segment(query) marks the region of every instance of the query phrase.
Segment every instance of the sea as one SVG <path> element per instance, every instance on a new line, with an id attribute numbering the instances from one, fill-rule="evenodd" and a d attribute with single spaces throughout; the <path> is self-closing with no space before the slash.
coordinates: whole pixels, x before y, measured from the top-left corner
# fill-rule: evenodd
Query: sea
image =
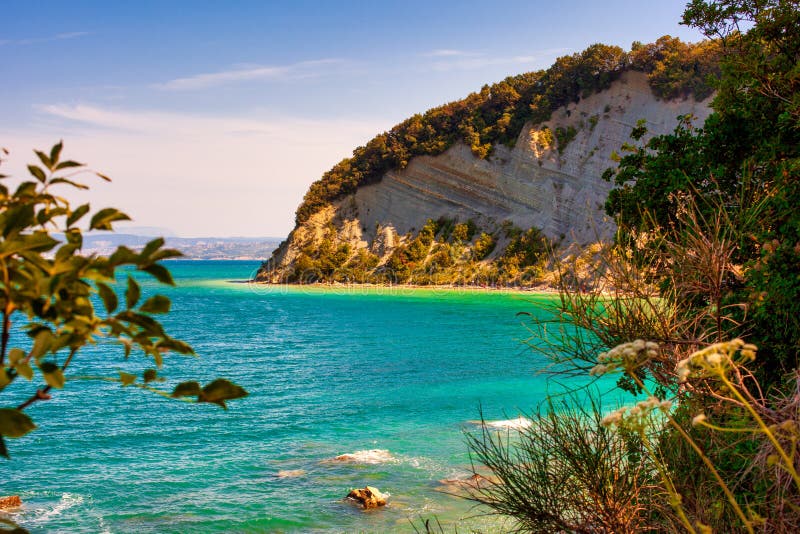
<path id="1" fill-rule="evenodd" d="M 227 378 L 245 387 L 250 396 L 229 403 L 227 411 L 211 404 L 190 404 L 117 383 L 90 379 L 70 380 L 47 401 L 37 402 L 26 411 L 39 427 L 23 438 L 6 440 L 12 460 L 0 460 L 0 495 L 19 495 L 25 505 L 7 517 L 32 532 L 98 533 L 319 532 L 415 532 L 427 521 L 447 532 L 504 532 L 514 528 L 510 519 L 490 515 L 441 481 L 467 479 L 473 471 L 465 433 L 481 432 L 481 417 L 499 432 L 513 432 L 550 395 L 571 387 L 545 373 L 549 362 L 532 348 L 532 317 L 547 318 L 554 296 L 520 292 L 428 289 L 270 286 L 248 283 L 260 264 L 252 261 L 170 261 L 177 286 L 168 288 L 142 276 L 145 295 L 159 292 L 172 298 L 172 311 L 162 319 L 170 334 L 193 345 L 198 357 L 167 355 L 155 386 L 168 392 L 180 381 Z M 126 360 L 119 345 L 97 344 L 78 354 L 67 375 L 117 377 L 120 371 L 138 374 L 154 366 L 152 360 L 135 352 Z M 366 512 L 344 498 L 350 490 L 368 485 L 389 494 L 388 506 Z M 12 406 L 32 393 L 32 386 L 20 379 L 3 392 L 3 405 Z M 348 454 L 349 462 L 333 459 Z"/>

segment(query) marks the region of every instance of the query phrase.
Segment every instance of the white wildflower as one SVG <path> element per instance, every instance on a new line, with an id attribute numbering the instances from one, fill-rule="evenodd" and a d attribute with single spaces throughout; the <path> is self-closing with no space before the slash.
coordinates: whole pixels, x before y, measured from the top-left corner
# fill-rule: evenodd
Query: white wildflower
<path id="1" fill-rule="evenodd" d="M 679 382 L 683 383 L 686 381 L 691 373 L 689 366 L 689 360 L 688 358 L 678 362 L 676 366 L 676 372 Z"/>
<path id="2" fill-rule="evenodd" d="M 618 425 L 622 420 L 627 408 L 623 407 L 608 414 L 601 420 L 601 425 L 605 427 L 609 427 L 614 425 Z"/>
<path id="3" fill-rule="evenodd" d="M 697 426 L 705 422 L 707 419 L 706 415 L 702 413 L 701 413 L 697 415 L 692 419 L 692 426 Z"/>
<path id="4" fill-rule="evenodd" d="M 608 366 L 603 364 L 599 364 L 595 366 L 589 371 L 590 376 L 600 376 L 606 373 L 608 369 Z"/>

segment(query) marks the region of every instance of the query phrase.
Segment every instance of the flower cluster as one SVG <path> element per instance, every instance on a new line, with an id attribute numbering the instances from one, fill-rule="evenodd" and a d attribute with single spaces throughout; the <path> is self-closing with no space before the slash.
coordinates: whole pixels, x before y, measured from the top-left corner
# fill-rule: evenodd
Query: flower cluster
<path id="1" fill-rule="evenodd" d="M 654 410 L 658 410 L 664 414 L 668 413 L 672 405 L 671 401 L 661 400 L 656 397 L 652 396 L 646 400 L 638 402 L 634 407 L 622 407 L 606 415 L 601 421 L 601 425 L 608 427 L 615 426 L 633 428 L 644 428 L 648 422 L 647 419 Z"/>
<path id="2" fill-rule="evenodd" d="M 650 341 L 646 341 L 639 339 L 632 342 L 622 344 L 615 347 L 607 352 L 600 353 L 597 358 L 598 364 L 590 370 L 590 375 L 594 376 L 598 376 L 621 369 L 628 370 L 638 367 L 648 360 L 656 356 L 658 352 L 658 344 Z"/>
<path id="3" fill-rule="evenodd" d="M 677 363 L 675 370 L 680 382 L 684 382 L 691 376 L 701 376 L 705 374 L 723 374 L 732 366 L 754 360 L 756 356 L 757 347 L 738 338 L 733 340 L 714 344 L 694 353 Z"/>

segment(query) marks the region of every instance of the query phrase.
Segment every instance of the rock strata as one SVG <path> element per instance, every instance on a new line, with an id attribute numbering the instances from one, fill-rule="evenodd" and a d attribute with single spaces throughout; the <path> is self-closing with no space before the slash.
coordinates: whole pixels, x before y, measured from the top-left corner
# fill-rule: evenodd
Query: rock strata
<path id="1" fill-rule="evenodd" d="M 615 225 L 604 216 L 603 206 L 612 184 L 600 178 L 605 169 L 614 165 L 612 154 L 629 141 L 632 130 L 640 125 L 645 125 L 650 136 L 673 131 L 681 116 L 692 115 L 700 125 L 710 113 L 709 100 L 697 101 L 691 96 L 684 99 L 660 100 L 652 92 L 645 74 L 628 70 L 607 89 L 555 110 L 547 122 L 524 125 L 513 147 L 496 146 L 488 159 L 477 158 L 466 145 L 459 143 L 437 156 L 422 156 L 412 159 L 405 169 L 386 172 L 379 182 L 359 187 L 355 192 L 318 211 L 295 229 L 257 276 L 258 280 L 275 283 L 291 280 L 302 251 L 317 250 L 324 240 L 346 248 L 342 264 L 368 252 L 377 256 L 377 270 L 384 268 L 396 247 L 408 242 L 428 221 L 443 218 L 464 222 L 473 221 L 479 230 L 496 236 L 497 247 L 480 261 L 488 265 L 499 258 L 509 241 L 501 229 L 513 225 L 524 230 L 535 227 L 556 244 L 581 246 L 611 238 Z M 556 131 L 570 131 L 571 135 L 559 143 Z"/>

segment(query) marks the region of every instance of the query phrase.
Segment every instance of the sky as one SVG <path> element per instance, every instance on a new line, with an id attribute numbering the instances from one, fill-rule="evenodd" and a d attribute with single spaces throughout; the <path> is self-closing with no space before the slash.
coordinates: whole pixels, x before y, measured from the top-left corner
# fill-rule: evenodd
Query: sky
<path id="1" fill-rule="evenodd" d="M 686 0 L 635 0 L 373 1 L 159 1 L 0 0 L 0 146 L 11 151 L 2 172 L 22 178 L 36 148 L 47 148 L 63 138 L 65 155 L 113 178 L 110 184 L 84 176 L 93 189 L 70 198 L 100 208 L 113 205 L 132 216 L 131 228 L 151 227 L 178 236 L 285 236 L 293 227 L 294 213 L 309 185 L 355 148 L 409 116 L 462 97 L 506 76 L 546 68 L 559 56 L 575 53 L 598 41 L 628 49 L 633 41 L 651 42 L 666 33 L 688 41 L 701 41 L 701 34 L 678 23 Z"/>

